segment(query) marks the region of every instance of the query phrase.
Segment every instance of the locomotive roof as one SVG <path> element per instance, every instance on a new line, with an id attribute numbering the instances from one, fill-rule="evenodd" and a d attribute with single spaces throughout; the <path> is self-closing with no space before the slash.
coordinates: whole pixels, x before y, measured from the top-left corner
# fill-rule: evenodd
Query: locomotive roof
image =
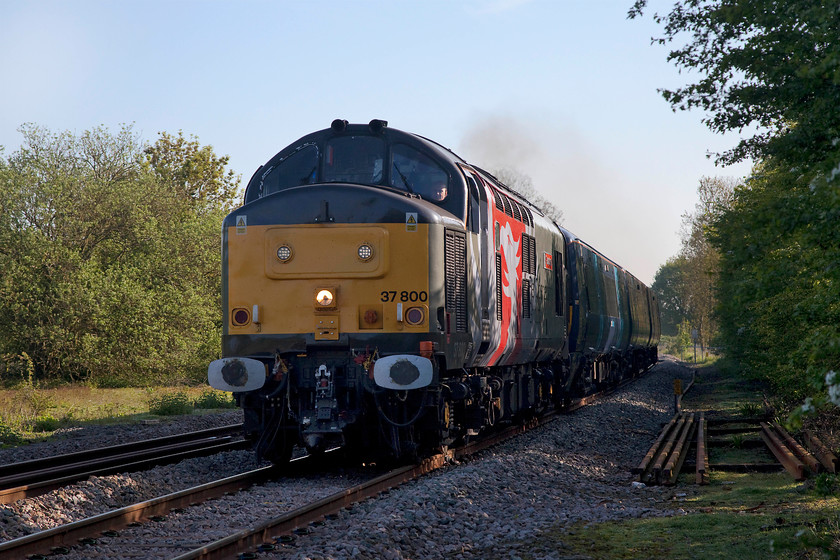
<path id="1" fill-rule="evenodd" d="M 427 151 L 433 152 L 436 157 L 454 163 L 467 163 L 451 150 L 434 141 L 422 136 L 386 126 L 388 121 L 376 119 L 367 124 L 351 124 L 336 118 L 330 127 L 306 135 L 293 142 L 278 152 L 263 165 L 256 170 L 248 184 L 247 190 L 259 175 L 261 170 L 272 165 L 275 165 L 297 151 L 300 147 L 311 144 L 321 144 L 329 138 L 340 136 L 379 135 L 391 143 L 398 142 L 422 147 Z"/>

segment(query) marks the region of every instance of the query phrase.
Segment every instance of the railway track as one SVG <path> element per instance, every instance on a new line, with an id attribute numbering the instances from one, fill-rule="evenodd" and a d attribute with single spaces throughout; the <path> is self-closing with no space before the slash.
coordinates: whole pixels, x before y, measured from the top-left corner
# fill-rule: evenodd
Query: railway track
<path id="1" fill-rule="evenodd" d="M 634 381 L 638 375 L 604 391 L 575 400 L 561 411 L 550 411 L 523 424 L 510 426 L 481 439 L 428 458 L 418 464 L 395 469 L 371 480 L 326 497 L 316 502 L 261 523 L 178 556 L 173 560 L 219 560 L 233 557 L 238 553 L 250 550 L 261 552 L 269 551 L 286 544 L 292 533 L 335 513 L 342 509 L 391 489 L 450 464 L 452 459 L 460 460 L 515 437 L 557 419 L 563 414 L 572 412 L 605 396 Z"/>
<path id="2" fill-rule="evenodd" d="M 806 430 L 801 436 L 808 448 L 802 445 L 778 423 L 763 417 L 756 418 L 717 416 L 706 418 L 705 412 L 695 413 L 680 412 L 675 415 L 662 431 L 638 467 L 631 471 L 639 476 L 639 481 L 648 484 L 675 485 L 681 472 L 694 470 L 697 484 L 709 484 L 709 470 L 744 472 L 774 472 L 785 470 L 797 481 L 804 480 L 810 474 L 815 475 L 823 471 L 831 473 L 837 473 L 838 458 L 817 438 Z M 751 450 L 751 461 L 731 462 L 709 461 L 709 449 L 713 447 L 732 447 L 731 435 L 737 437 L 739 449 Z M 696 454 L 693 460 L 688 458 L 692 451 Z"/>
<path id="3" fill-rule="evenodd" d="M 227 426 L 152 439 L 20 462 L 0 466 L 0 504 L 6 504 L 25 498 L 34 497 L 95 475 L 100 476 L 128 470 L 134 471 L 147 469 L 159 465 L 173 463 L 188 458 L 207 455 L 231 450 L 248 448 L 249 444 L 241 438 L 241 424 Z"/>
<path id="4" fill-rule="evenodd" d="M 438 469 L 456 460 L 460 460 L 553 420 L 615 391 L 618 387 L 575 401 L 562 411 L 552 411 L 523 425 L 510 426 L 489 436 L 426 459 L 420 463 L 395 469 L 273 518 L 261 521 L 241 531 L 177 556 L 177 560 L 227 558 L 235 557 L 237 553 L 250 550 L 269 550 L 286 542 L 293 532 L 347 507 Z M 93 543 L 101 535 L 115 536 L 118 530 L 131 524 L 163 516 L 174 509 L 183 508 L 276 479 L 281 472 L 272 467 L 266 467 L 174 493 L 0 544 L 0 560 L 43 554 L 63 553 L 79 543 Z M 292 462 L 282 474 L 294 476 L 298 474 L 316 472 L 331 461 L 325 457 L 320 467 L 318 458 L 303 457 Z"/>

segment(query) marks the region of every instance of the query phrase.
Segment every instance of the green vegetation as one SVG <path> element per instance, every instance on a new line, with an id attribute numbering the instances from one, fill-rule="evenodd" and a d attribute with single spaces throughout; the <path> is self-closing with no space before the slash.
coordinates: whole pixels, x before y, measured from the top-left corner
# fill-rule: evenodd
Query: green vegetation
<path id="1" fill-rule="evenodd" d="M 696 486 L 693 472 L 680 475 L 676 486 L 666 490 L 641 490 L 642 496 L 651 498 L 651 517 L 616 522 L 559 527 L 544 534 L 538 548 L 552 547 L 562 551 L 564 556 L 610 560 L 648 558 L 736 558 L 743 560 L 839 558 L 840 554 L 840 484 L 836 475 L 823 474 L 803 483 L 795 481 L 786 471 L 771 473 L 733 473 L 714 470 L 714 463 L 776 463 L 764 445 L 752 445 L 758 436 L 736 434 L 717 436 L 722 445 L 711 445 L 709 450 L 712 469 L 709 486 Z M 746 379 L 725 362 L 699 368 L 692 389 L 682 397 L 683 410 L 706 410 L 736 418 L 739 413 L 752 417 L 763 414 L 762 397 L 763 385 L 754 380 Z"/>
<path id="2" fill-rule="evenodd" d="M 194 407 L 198 409 L 215 409 L 236 408 L 236 404 L 233 398 L 233 394 L 227 392 L 216 390 L 211 388 L 207 388 L 197 397 L 193 401 Z"/>
<path id="3" fill-rule="evenodd" d="M 840 200 L 840 41 L 840 25 L 835 4 L 815 2 L 780 2 L 776 0 L 681 0 L 666 14 L 654 14 L 654 21 L 662 26 L 662 35 L 655 42 L 672 47 L 667 59 L 697 80 L 680 88 L 661 91 L 674 110 L 702 109 L 704 123 L 714 132 L 738 131 L 742 140 L 717 158 L 724 164 L 752 159 L 755 165 L 752 175 L 741 184 L 710 183 L 709 179 L 701 180 L 697 212 L 687 216 L 683 252 L 660 269 L 654 286 L 659 290 L 668 326 L 684 317 L 708 341 L 725 341 L 726 353 L 748 376 L 767 382 L 777 399 L 800 413 L 813 411 L 830 402 L 840 406 Z M 641 17 L 647 1 L 637 0 L 628 16 Z M 713 300 L 713 321 L 695 309 Z"/>
<path id="4" fill-rule="evenodd" d="M 159 416 L 170 416 L 186 414 L 190 413 L 194 407 L 187 396 L 184 392 L 168 393 L 151 397 L 148 403 L 150 413 Z"/>
<path id="5" fill-rule="evenodd" d="M 129 387 L 203 381 L 207 363 L 218 356 L 221 336 L 219 234 L 221 221 L 233 203 L 238 178 L 225 169 L 227 157 L 217 158 L 209 146 L 200 146 L 196 140 L 162 133 L 156 143 L 145 146 L 127 126 L 115 134 L 99 127 L 76 136 L 68 132 L 54 133 L 33 125 L 24 125 L 22 147 L 7 158 L 0 152 L 0 285 L 0 375 L 7 385 L 23 382 L 30 386 L 81 381 L 93 387 Z"/>
<path id="6" fill-rule="evenodd" d="M 24 441 L 20 433 L 16 430 L 9 426 L 4 422 L 0 422 L 0 447 L 15 446 L 20 444 Z"/>
<path id="7" fill-rule="evenodd" d="M 814 489 L 820 496 L 831 496 L 836 494 L 840 494 L 840 480 L 836 474 L 824 473 L 820 473 L 814 480 Z"/>
<path id="8" fill-rule="evenodd" d="M 169 392 L 151 396 L 148 401 L 148 407 L 151 414 L 162 416 L 170 416 L 190 413 L 195 409 L 219 409 L 232 408 L 236 406 L 231 394 L 211 389 L 204 389 L 201 394 L 192 399 L 185 391 Z"/>
<path id="9" fill-rule="evenodd" d="M 567 532 L 551 532 L 544 537 L 562 550 L 578 552 L 594 559 L 685 558 L 735 558 L 747 560 L 823 558 L 822 552 L 840 544 L 840 529 L 836 512 L 840 506 L 840 496 L 823 497 L 795 482 L 786 474 L 727 474 L 714 474 L 712 483 L 699 491 L 685 492 L 682 488 L 673 494 L 674 498 L 657 506 L 666 509 L 681 509 L 692 513 L 670 517 L 655 517 L 619 522 L 576 526 Z M 684 498 L 677 498 L 677 493 L 689 494 Z"/>
<path id="10" fill-rule="evenodd" d="M 0 446 L 16 445 L 48 436 L 57 429 L 89 423 L 117 423 L 131 422 L 178 414 L 199 414 L 205 411 L 234 408 L 235 404 L 230 394 L 199 386 L 174 389 L 169 387 L 149 388 L 100 388 L 77 385 L 69 385 L 50 389 L 35 389 L 24 387 L 13 389 L 0 390 Z"/>

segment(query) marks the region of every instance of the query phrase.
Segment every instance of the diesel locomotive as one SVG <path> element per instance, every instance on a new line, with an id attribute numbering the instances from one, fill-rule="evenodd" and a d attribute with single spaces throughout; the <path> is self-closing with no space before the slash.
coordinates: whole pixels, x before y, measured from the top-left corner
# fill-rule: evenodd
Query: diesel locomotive
<path id="1" fill-rule="evenodd" d="M 316 453 L 337 445 L 366 456 L 414 458 L 500 425 L 518 421 L 642 372 L 656 362 L 660 327 L 657 297 L 640 280 L 550 219 L 511 188 L 432 140 L 388 127 L 384 120 L 357 125 L 336 119 L 329 128 L 304 136 L 278 153 L 257 170 L 247 185 L 242 206 L 227 216 L 222 227 L 223 357 L 209 364 L 208 381 L 215 388 L 232 392 L 244 413 L 244 429 L 259 456 L 277 463 L 287 462 L 296 444 Z"/>

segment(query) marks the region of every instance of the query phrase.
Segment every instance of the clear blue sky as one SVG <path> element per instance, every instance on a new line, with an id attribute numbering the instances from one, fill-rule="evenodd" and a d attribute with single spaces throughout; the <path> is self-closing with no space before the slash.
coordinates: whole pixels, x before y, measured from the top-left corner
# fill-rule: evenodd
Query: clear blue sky
<path id="1" fill-rule="evenodd" d="M 650 284 L 658 267 L 679 250 L 680 215 L 693 208 L 700 176 L 745 176 L 749 166 L 718 168 L 705 154 L 733 146 L 738 138 L 714 136 L 701 124 L 702 113 L 674 113 L 655 89 L 680 85 L 684 79 L 666 60 L 667 49 L 649 44 L 657 30 L 649 14 L 642 20 L 625 19 L 632 0 L 436 0 L 152 1 L 42 1 L 0 0 L 0 142 L 8 156 L 20 145 L 19 125 L 29 121 L 56 131 L 80 132 L 101 124 L 117 131 L 121 123 L 134 123 L 134 131 L 151 143 L 160 131 L 193 135 L 230 159 L 230 165 L 246 183 L 256 168 L 285 145 L 339 117 L 358 123 L 381 117 L 395 127 L 434 139 L 487 170 L 511 165 L 531 177 L 539 190 L 565 213 L 565 226 Z M 667 11 L 672 1 L 651 0 L 650 11 Z"/>

